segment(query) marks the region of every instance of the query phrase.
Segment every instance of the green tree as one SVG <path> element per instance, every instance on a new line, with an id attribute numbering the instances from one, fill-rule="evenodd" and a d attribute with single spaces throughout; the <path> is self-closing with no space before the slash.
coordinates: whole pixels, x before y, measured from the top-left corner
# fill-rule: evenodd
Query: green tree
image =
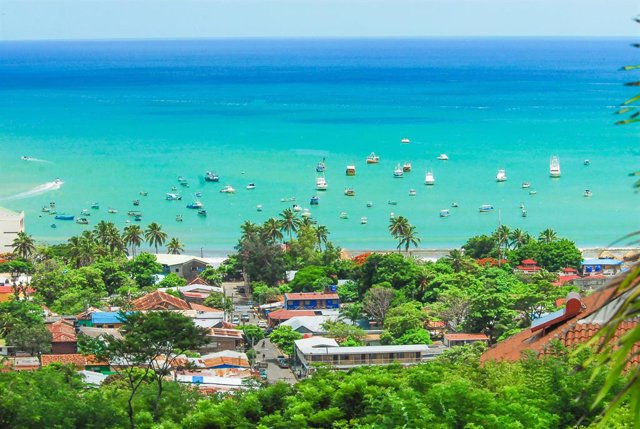
<path id="1" fill-rule="evenodd" d="M 356 322 L 362 319 L 363 314 L 364 310 L 363 308 L 363 304 L 355 302 L 350 304 L 344 305 L 339 310 L 341 319 L 346 320 L 353 322 Z"/>
<path id="2" fill-rule="evenodd" d="M 261 237 L 249 237 L 238 244 L 238 260 L 242 267 L 247 280 L 251 282 L 261 281 L 273 286 L 277 285 L 284 278 L 285 272 L 285 267 L 283 255 L 281 247 L 272 243 L 264 241 Z"/>
<path id="3" fill-rule="evenodd" d="M 149 224 L 147 228 L 144 232 L 144 236 L 149 245 L 155 247 L 155 253 L 158 254 L 158 247 L 163 245 L 167 238 L 167 234 L 163 231 L 161 225 L 155 222 Z"/>
<path id="4" fill-rule="evenodd" d="M 276 328 L 270 333 L 269 337 L 270 341 L 278 346 L 282 352 L 289 356 L 293 354 L 295 341 L 303 338 L 302 334 L 295 331 L 289 326 L 285 326 L 281 325 Z"/>
<path id="5" fill-rule="evenodd" d="M 557 240 L 557 234 L 553 229 L 549 228 L 547 228 L 540 233 L 539 236 L 538 240 L 542 243 L 550 243 L 556 240 Z"/>
<path id="6" fill-rule="evenodd" d="M 172 238 L 169 242 L 167 246 L 167 249 L 168 253 L 178 255 L 185 250 L 182 243 L 176 238 Z"/>
<path id="7" fill-rule="evenodd" d="M 356 301 L 359 297 L 358 284 L 351 280 L 349 280 L 337 286 L 337 292 L 342 303 L 347 303 Z"/>
<path id="8" fill-rule="evenodd" d="M 473 260 L 467 256 L 466 256 L 465 252 L 458 249 L 454 249 L 449 252 L 449 254 L 443 259 L 451 266 L 455 272 L 467 271 L 471 269 L 475 265 Z"/>
<path id="9" fill-rule="evenodd" d="M 183 286 L 187 285 L 187 281 L 183 278 L 174 273 L 169 273 L 158 283 L 158 287 L 165 288 L 174 288 Z"/>
<path id="10" fill-rule="evenodd" d="M 139 225 L 130 225 L 124 228 L 123 240 L 125 244 L 131 247 L 131 254 L 134 258 L 136 255 L 136 248 L 138 248 L 142 245 L 143 231 Z"/>
<path id="11" fill-rule="evenodd" d="M 297 271 L 293 280 L 288 284 L 293 292 L 310 292 L 315 291 L 314 284 L 319 280 L 323 280 L 327 279 L 331 282 L 333 281 L 328 277 L 326 267 L 310 265 Z"/>
<path id="12" fill-rule="evenodd" d="M 402 240 L 404 236 L 410 228 L 409 222 L 407 218 L 403 216 L 395 216 L 390 219 L 388 228 L 391 236 L 399 242 L 397 247 L 399 251 L 402 245 Z"/>
<path id="13" fill-rule="evenodd" d="M 420 329 L 426 333 L 424 326 L 427 319 L 427 315 L 423 310 L 420 303 L 414 301 L 402 304 L 389 310 L 384 320 L 384 331 L 381 337 L 382 342 L 388 344 L 392 343 L 397 344 L 403 344 L 397 341 L 404 336 L 404 340 L 419 338 L 424 338 L 424 334 L 420 334 Z"/>
<path id="14" fill-rule="evenodd" d="M 28 235 L 24 232 L 20 231 L 15 238 L 12 243 L 14 249 L 13 251 L 15 255 L 25 260 L 29 258 L 35 250 L 35 243 L 32 236 Z"/>
<path id="15" fill-rule="evenodd" d="M 222 285 L 223 278 L 221 273 L 218 269 L 211 267 L 213 266 L 209 266 L 199 274 L 200 278 L 206 281 L 208 285 L 218 287 Z"/>
<path id="16" fill-rule="evenodd" d="M 231 299 L 226 297 L 223 293 L 213 292 L 204 300 L 204 305 L 228 312 L 233 311 L 233 303 Z"/>
<path id="17" fill-rule="evenodd" d="M 328 238 L 329 234 L 329 231 L 327 227 L 322 225 L 318 225 L 315 229 L 318 247 L 319 250 L 322 251 L 322 247 L 323 243 L 326 247 L 329 241 Z"/>
<path id="18" fill-rule="evenodd" d="M 417 248 L 421 240 L 418 235 L 416 228 L 413 226 L 409 225 L 408 229 L 404 232 L 400 238 L 400 240 L 398 248 L 404 246 L 407 253 L 408 253 L 409 247 L 413 246 Z"/>
<path id="19" fill-rule="evenodd" d="M 273 243 L 277 243 L 283 239 L 283 235 L 281 231 L 282 226 L 280 221 L 274 218 L 271 218 L 264 222 L 261 228 L 261 235 L 265 237 Z M 256 237 L 252 235 L 243 238 L 246 240 L 255 241 Z"/>
<path id="20" fill-rule="evenodd" d="M 385 287 L 374 287 L 366 292 L 363 302 L 363 311 L 380 326 L 383 325 L 387 313 L 396 294 L 393 290 Z"/>
<path id="21" fill-rule="evenodd" d="M 8 344 L 14 347 L 19 351 L 23 351 L 33 355 L 39 356 L 43 353 L 48 353 L 51 349 L 51 345 L 52 335 L 42 323 L 36 324 L 28 324 L 21 322 L 14 324 L 9 332 L 6 336 L 6 340 Z"/>
<path id="22" fill-rule="evenodd" d="M 475 259 L 479 259 L 498 256 L 496 254 L 497 244 L 495 238 L 487 235 L 478 235 L 470 238 L 462 247 L 468 256 Z"/>
<path id="23" fill-rule="evenodd" d="M 251 348 L 254 348 L 257 343 L 264 338 L 264 331 L 255 325 L 248 324 L 244 325 L 238 327 L 238 329 L 242 331 L 246 342 L 249 344 Z"/>
<path id="24" fill-rule="evenodd" d="M 155 255 L 148 253 L 142 253 L 126 263 L 126 269 L 139 287 L 144 288 L 149 288 L 156 284 L 156 275 L 163 272 L 162 265 L 158 263 Z"/>
<path id="25" fill-rule="evenodd" d="M 107 250 L 109 254 L 120 254 L 124 253 L 126 249 L 126 245 L 117 227 L 111 222 L 101 221 L 94 227 L 94 236 L 99 243 Z"/>
<path id="26" fill-rule="evenodd" d="M 297 232 L 301 225 L 300 219 L 297 213 L 292 210 L 293 209 L 288 208 L 283 211 L 280 215 L 280 230 L 288 234 L 289 238 L 290 242 L 292 238 L 292 234 Z"/>
<path id="27" fill-rule="evenodd" d="M 334 321 L 328 320 L 323 323 L 322 327 L 326 332 L 326 336 L 333 338 L 340 344 L 350 339 L 356 341 L 360 345 L 364 345 L 364 338 L 366 337 L 366 333 L 363 329 L 356 325 L 346 323 L 342 321 Z"/>
<path id="28" fill-rule="evenodd" d="M 94 262 L 95 258 L 97 257 L 98 251 L 97 245 L 94 237 L 91 231 L 85 231 L 79 236 L 73 236 L 68 239 L 68 253 L 70 261 L 74 264 L 76 268 L 89 265 Z"/>

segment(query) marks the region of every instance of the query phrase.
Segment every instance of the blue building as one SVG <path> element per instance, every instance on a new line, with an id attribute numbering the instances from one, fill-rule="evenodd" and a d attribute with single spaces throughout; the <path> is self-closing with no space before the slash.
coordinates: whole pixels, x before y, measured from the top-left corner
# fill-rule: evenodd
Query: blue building
<path id="1" fill-rule="evenodd" d="M 95 312 L 91 314 L 91 326 L 99 328 L 118 328 L 123 324 L 122 315 L 120 312 Z"/>
<path id="2" fill-rule="evenodd" d="M 623 270 L 623 262 L 615 259 L 607 258 L 596 258 L 592 259 L 582 260 L 581 267 L 582 274 L 586 276 L 599 275 L 605 275 L 609 276 L 616 275 Z"/>
<path id="3" fill-rule="evenodd" d="M 338 293 L 307 292 L 309 293 L 289 293 L 285 294 L 284 308 L 288 310 L 313 309 L 338 309 L 340 306 L 340 301 Z"/>

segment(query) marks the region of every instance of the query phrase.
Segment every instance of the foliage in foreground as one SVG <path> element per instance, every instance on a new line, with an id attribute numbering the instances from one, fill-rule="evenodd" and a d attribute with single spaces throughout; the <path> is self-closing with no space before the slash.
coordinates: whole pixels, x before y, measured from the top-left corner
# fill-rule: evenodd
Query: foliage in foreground
<path id="1" fill-rule="evenodd" d="M 572 356 L 559 349 L 557 355 L 539 359 L 529 357 L 515 363 L 489 363 L 479 366 L 477 352 L 473 347 L 454 349 L 438 361 L 407 368 L 398 366 L 361 368 L 348 373 L 319 370 L 314 377 L 292 387 L 281 383 L 230 397 L 200 397 L 188 388 L 172 383 L 167 383 L 160 416 L 153 422 L 153 404 L 156 392 L 153 383 L 143 384 L 136 398 L 136 428 L 179 428 L 195 429 L 234 428 L 398 428 L 549 428 L 588 427 L 596 420 L 601 408 L 590 408 L 605 376 L 599 374 L 590 384 L 593 368 L 588 365 L 584 371 L 574 371 L 587 358 L 582 354 Z M 52 366 L 33 373 L 0 373 L 0 427 L 25 428 L 57 427 L 112 428 L 127 426 L 127 390 L 117 378 L 98 389 L 83 388 L 77 375 L 67 367 Z M 624 428 L 629 415 L 624 408 L 610 426 Z"/>

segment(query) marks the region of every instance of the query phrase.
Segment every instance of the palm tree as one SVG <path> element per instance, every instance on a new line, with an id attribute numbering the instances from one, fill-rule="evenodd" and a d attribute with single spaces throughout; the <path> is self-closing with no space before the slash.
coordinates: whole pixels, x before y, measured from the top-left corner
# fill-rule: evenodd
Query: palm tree
<path id="1" fill-rule="evenodd" d="M 472 261 L 469 257 L 464 254 L 464 252 L 458 249 L 454 249 L 449 252 L 445 259 L 453 269 L 456 273 L 468 269 L 472 265 Z"/>
<path id="2" fill-rule="evenodd" d="M 242 237 L 241 235 L 241 240 L 243 240 L 249 237 L 254 236 L 260 232 L 260 227 L 256 224 L 250 221 L 246 221 L 241 225 Z"/>
<path id="3" fill-rule="evenodd" d="M 119 231 L 113 222 L 100 221 L 94 228 L 94 235 L 101 245 L 108 249 L 109 253 L 124 253 L 125 249 L 125 244 Z"/>
<path id="4" fill-rule="evenodd" d="M 509 236 L 511 243 L 512 248 L 518 249 L 529 242 L 531 238 L 529 234 L 521 229 L 517 228 L 512 231 Z"/>
<path id="5" fill-rule="evenodd" d="M 184 249 L 182 243 L 176 238 L 172 238 L 169 242 L 167 246 L 167 249 L 170 254 L 174 254 L 179 255 Z"/>
<path id="6" fill-rule="evenodd" d="M 156 253 L 158 253 L 158 247 L 163 245 L 167 238 L 167 234 L 161 229 L 161 225 L 153 221 L 147 228 L 144 233 L 144 237 L 149 244 L 155 247 Z"/>
<path id="7" fill-rule="evenodd" d="M 18 232 L 17 237 L 13 241 L 12 245 L 14 249 L 13 253 L 23 259 L 27 259 L 35 250 L 35 243 L 32 237 L 21 231 L 22 232 Z"/>
<path id="8" fill-rule="evenodd" d="M 417 248 L 421 240 L 418 236 L 417 231 L 415 227 L 408 224 L 408 228 L 404 231 L 400 237 L 400 241 L 398 247 L 399 251 L 402 245 L 406 246 L 405 247 L 405 252 L 409 253 L 408 252 L 409 247 L 412 245 Z"/>
<path id="9" fill-rule="evenodd" d="M 329 231 L 327 227 L 323 225 L 318 225 L 315 229 L 319 250 L 322 251 L 322 247 L 321 249 L 322 244 L 327 245 L 329 240 L 328 239 Z"/>
<path id="10" fill-rule="evenodd" d="M 362 318 L 363 314 L 363 305 L 360 303 L 355 302 L 355 303 L 346 304 L 340 308 L 339 312 L 341 320 L 348 320 L 355 323 Z"/>
<path id="11" fill-rule="evenodd" d="M 281 222 L 275 218 L 271 218 L 265 221 L 261 229 L 262 234 L 268 239 L 274 242 L 274 243 L 282 240 L 283 236 L 281 229 Z"/>
<path id="12" fill-rule="evenodd" d="M 139 225 L 130 225 L 124 228 L 124 232 L 122 238 L 125 244 L 131 247 L 132 252 L 132 256 L 135 257 L 135 253 L 136 247 L 140 247 L 142 243 L 142 236 L 143 232 Z"/>
<path id="13" fill-rule="evenodd" d="M 547 228 L 539 234 L 539 239 L 538 237 L 539 242 L 544 243 L 550 243 L 557 240 L 557 236 L 556 232 L 552 229 L 551 228 Z"/>
<path id="14" fill-rule="evenodd" d="M 301 221 L 296 212 L 289 208 L 283 211 L 280 215 L 281 219 L 281 231 L 288 233 L 289 237 L 290 242 L 292 238 L 292 233 L 297 232 L 301 225 Z"/>
<path id="15" fill-rule="evenodd" d="M 398 216 L 390 219 L 390 223 L 388 228 L 393 238 L 401 241 L 403 235 L 410 229 L 410 225 L 407 218 L 403 216 Z M 400 250 L 401 245 L 399 242 L 398 246 L 398 250 Z"/>
<path id="16" fill-rule="evenodd" d="M 85 231 L 79 236 L 74 236 L 68 239 L 69 253 L 69 257 L 76 267 L 83 267 L 91 264 L 95 258 L 98 251 L 95 240 L 91 231 Z"/>

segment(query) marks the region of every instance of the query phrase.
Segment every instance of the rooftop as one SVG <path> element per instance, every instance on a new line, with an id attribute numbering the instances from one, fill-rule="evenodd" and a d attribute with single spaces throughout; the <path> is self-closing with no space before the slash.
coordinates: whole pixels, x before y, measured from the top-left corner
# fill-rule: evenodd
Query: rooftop
<path id="1" fill-rule="evenodd" d="M 592 258 L 590 259 L 582 260 L 581 265 L 585 266 L 586 265 L 621 265 L 624 263 L 623 262 L 616 259 L 608 258 L 601 258 L 603 259 L 596 258 Z"/>
<path id="2" fill-rule="evenodd" d="M 444 338 L 450 341 L 488 341 L 489 339 L 485 334 L 477 333 L 451 333 L 446 335 L 445 333 Z"/>
<path id="3" fill-rule="evenodd" d="M 122 315 L 118 312 L 100 312 L 99 311 L 91 313 L 91 318 L 92 324 L 123 324 Z"/>
<path id="4" fill-rule="evenodd" d="M 181 309 L 185 310 L 190 308 L 188 302 L 162 291 L 157 290 L 137 299 L 132 302 L 133 307 L 137 310 L 143 311 L 148 310 L 168 310 Z"/>
<path id="5" fill-rule="evenodd" d="M 0 220 L 12 220 L 21 218 L 25 214 L 22 212 L 17 212 L 10 210 L 6 208 L 0 207 Z"/>
<path id="6" fill-rule="evenodd" d="M 268 318 L 274 320 L 287 320 L 299 316 L 314 316 L 317 314 L 312 310 L 291 310 L 279 309 L 274 311 L 273 311 L 268 314 Z"/>
<path id="7" fill-rule="evenodd" d="M 76 332 L 74 326 L 69 321 L 61 320 L 47 325 L 47 329 L 51 332 L 52 336 L 52 343 L 67 342 L 77 342 Z"/>
<path id="8" fill-rule="evenodd" d="M 340 299 L 337 293 L 308 292 L 307 292 L 303 293 L 286 293 L 284 297 L 288 300 L 308 300 L 329 299 Z"/>
<path id="9" fill-rule="evenodd" d="M 368 346 L 346 347 L 340 347 L 334 339 L 322 337 L 312 337 L 295 341 L 295 345 L 304 355 L 349 354 L 393 353 L 412 352 L 426 352 L 432 349 L 426 344 L 409 345 Z"/>

